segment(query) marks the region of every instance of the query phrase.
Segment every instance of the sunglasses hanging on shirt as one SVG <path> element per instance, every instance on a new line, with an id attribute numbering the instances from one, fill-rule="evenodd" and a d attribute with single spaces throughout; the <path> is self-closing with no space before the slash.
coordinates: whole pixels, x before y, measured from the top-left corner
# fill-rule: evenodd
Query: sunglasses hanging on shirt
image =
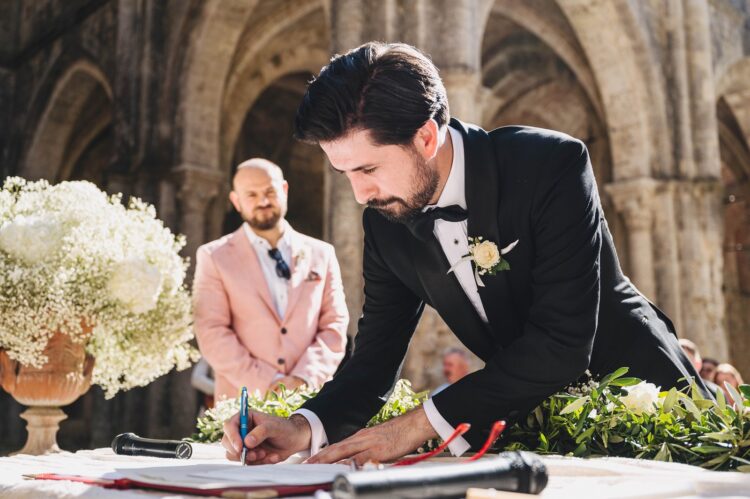
<path id="1" fill-rule="evenodd" d="M 285 262 L 281 253 L 277 248 L 273 248 L 267 251 L 269 255 L 276 263 L 275 269 L 278 277 L 282 277 L 286 279 L 290 279 L 291 275 L 290 269 L 286 262 Z"/>

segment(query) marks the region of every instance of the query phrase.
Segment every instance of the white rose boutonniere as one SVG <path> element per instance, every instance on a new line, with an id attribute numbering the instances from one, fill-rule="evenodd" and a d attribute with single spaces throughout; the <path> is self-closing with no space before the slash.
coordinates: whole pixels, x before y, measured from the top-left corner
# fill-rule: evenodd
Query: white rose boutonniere
<path id="1" fill-rule="evenodd" d="M 298 250 L 293 256 L 293 261 L 295 266 L 299 266 L 301 263 L 305 261 L 307 257 L 306 248 L 303 247 Z"/>
<path id="2" fill-rule="evenodd" d="M 474 264 L 474 272 L 476 281 L 478 286 L 485 287 L 480 277 L 487 274 L 493 276 L 499 271 L 510 270 L 510 265 L 502 256 L 508 253 L 519 243 L 518 239 L 504 248 L 498 249 L 497 245 L 491 241 L 485 240 L 480 236 L 475 238 L 469 236 L 469 253 L 465 255 L 449 269 L 448 273 L 452 272 L 462 263 L 466 261 L 472 261 Z"/>

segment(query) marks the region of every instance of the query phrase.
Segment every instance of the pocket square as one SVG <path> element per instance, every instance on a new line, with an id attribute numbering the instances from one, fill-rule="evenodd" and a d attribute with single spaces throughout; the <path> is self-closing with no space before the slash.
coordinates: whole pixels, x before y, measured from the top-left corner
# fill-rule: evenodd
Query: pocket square
<path id="1" fill-rule="evenodd" d="M 305 281 L 319 281 L 323 278 L 316 271 L 312 270 L 311 270 L 305 279 Z"/>

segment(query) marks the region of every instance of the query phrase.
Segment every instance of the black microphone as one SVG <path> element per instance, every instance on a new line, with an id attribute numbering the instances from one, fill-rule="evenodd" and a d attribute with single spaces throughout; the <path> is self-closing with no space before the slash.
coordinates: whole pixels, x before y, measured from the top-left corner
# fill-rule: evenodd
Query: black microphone
<path id="1" fill-rule="evenodd" d="M 133 433 L 123 433 L 116 436 L 113 440 L 111 445 L 114 452 L 119 455 L 142 456 L 146 456 L 164 458 L 189 459 L 192 454 L 192 448 L 190 443 L 184 441 L 151 439 L 139 437 Z"/>
<path id="2" fill-rule="evenodd" d="M 537 455 L 526 452 L 503 452 L 495 458 L 485 458 L 472 462 L 464 462 L 445 464 L 430 464 L 415 466 L 394 467 L 381 470 L 348 472 L 337 476 L 334 481 L 332 491 L 333 499 L 384 499 L 461 498 L 465 497 L 467 489 L 473 487 L 534 494 L 539 494 L 547 485 L 548 477 L 546 468 Z"/>

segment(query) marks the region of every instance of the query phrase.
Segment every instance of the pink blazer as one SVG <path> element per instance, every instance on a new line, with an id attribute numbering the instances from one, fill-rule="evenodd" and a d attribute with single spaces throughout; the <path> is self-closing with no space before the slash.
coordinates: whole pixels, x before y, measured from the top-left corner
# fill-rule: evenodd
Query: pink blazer
<path id="1" fill-rule="evenodd" d="M 200 247 L 197 251 L 193 293 L 194 327 L 200 351 L 212 367 L 215 375 L 215 395 L 217 399 L 238 396 L 241 385 L 252 391 L 266 392 L 276 374 L 294 375 L 306 380 L 318 388 L 331 377 L 343 358 L 349 317 L 338 264 L 333 246 L 291 230 L 290 244 L 292 252 L 290 287 L 286 312 L 283 321 L 277 314 L 256 253 L 241 228 L 235 232 Z"/>

